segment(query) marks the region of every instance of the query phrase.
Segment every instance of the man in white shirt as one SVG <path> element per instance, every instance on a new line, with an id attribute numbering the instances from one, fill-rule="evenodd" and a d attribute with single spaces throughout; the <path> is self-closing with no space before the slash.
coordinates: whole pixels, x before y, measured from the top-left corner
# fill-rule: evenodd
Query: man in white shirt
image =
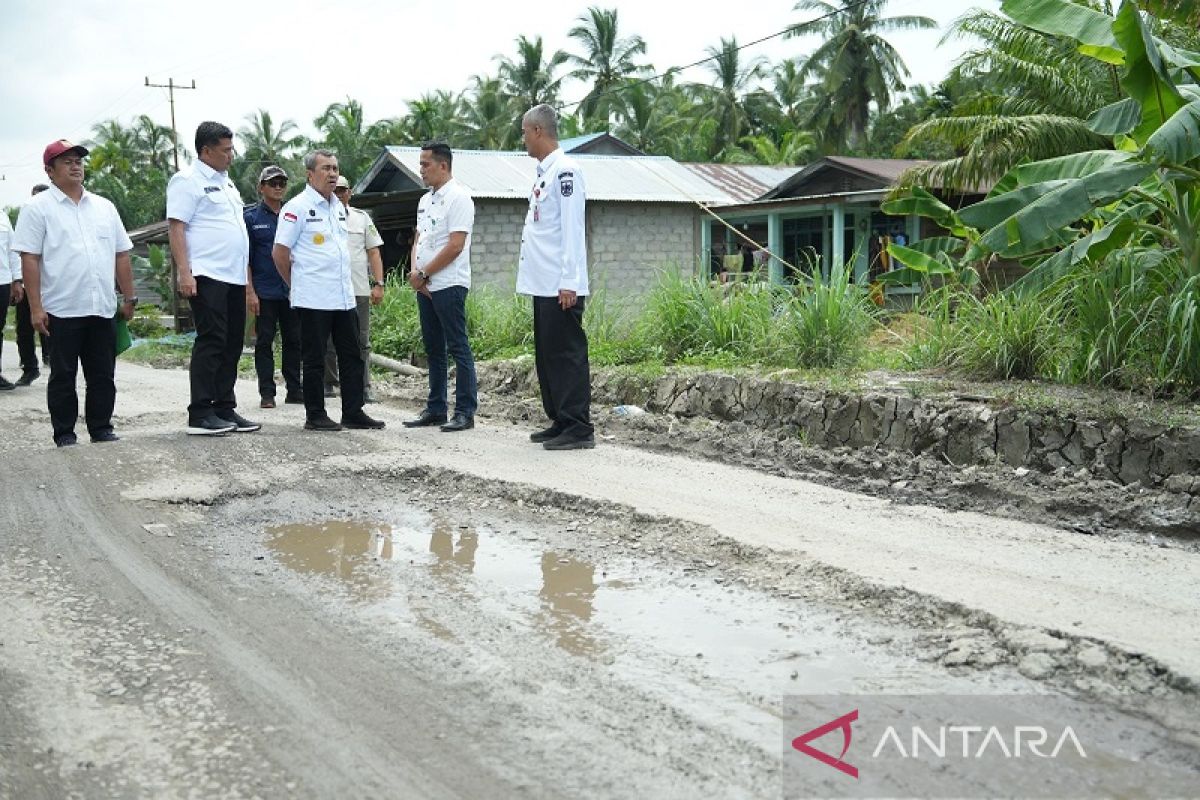
<path id="1" fill-rule="evenodd" d="M 356 311 L 359 322 L 359 349 L 364 362 L 364 402 L 375 403 L 370 391 L 369 354 L 370 306 L 381 304 L 383 297 L 383 267 L 380 249 L 383 241 L 369 214 L 349 205 L 351 194 L 349 180 L 343 175 L 339 175 L 334 191 L 338 199 L 346 207 L 348 244 L 351 264 L 351 275 L 356 301 Z M 336 353 L 330 341 L 325 358 L 325 373 L 326 397 L 331 396 L 332 385 L 338 380 L 336 365 Z"/>
<path id="2" fill-rule="evenodd" d="M 35 333 L 31 322 L 28 298 L 24 296 L 15 302 L 16 316 L 16 341 L 22 368 L 22 374 L 15 383 L 17 387 L 28 386 L 40 377 L 39 363 L 43 366 L 49 367 L 49 339 L 44 335 Z M 38 183 L 31 188 L 31 196 L 35 196 L 41 192 L 49 189 L 48 184 Z M 41 361 L 39 362 L 36 343 L 40 343 L 41 351 Z"/>
<path id="3" fill-rule="evenodd" d="M 81 365 L 86 383 L 85 422 L 93 443 L 117 441 L 111 419 L 115 404 L 116 304 L 114 284 L 119 284 L 124 297 L 119 311 L 126 320 L 131 318 L 137 303 L 129 254 L 133 246 L 112 203 L 83 189 L 85 148 L 62 139 L 47 146 L 42 159 L 52 188 L 34 197 L 20 212 L 12 248 L 20 253 L 24 288 L 29 300 L 32 326 L 52 340 L 47 400 L 56 446 L 76 445 L 75 425 L 78 417 L 77 372 Z"/>
<path id="4" fill-rule="evenodd" d="M 220 123 L 208 121 L 199 124 L 195 138 L 197 160 L 171 177 L 167 190 L 168 241 L 178 273 L 179 292 L 190 302 L 196 333 L 190 364 L 190 398 L 187 433 L 193 435 L 220 435 L 232 432 L 253 432 L 262 427 L 237 414 L 234 390 L 246 323 L 249 273 L 249 241 L 243 218 L 244 202 L 227 173 L 234 155 L 232 130 Z"/>
<path id="5" fill-rule="evenodd" d="M 551 421 L 551 426 L 530 436 L 549 450 L 588 449 L 594 447 L 594 430 L 590 420 L 590 376 L 587 338 L 582 324 L 588 285 L 585 216 L 586 187 L 579 165 L 558 147 L 557 113 L 544 103 L 527 111 L 522 120 L 522 134 L 527 153 L 539 161 L 523 230 L 516 291 L 533 297 L 535 360 L 544 411 Z"/>
<path id="6" fill-rule="evenodd" d="M 15 305 L 23 301 L 24 295 L 19 254 L 11 249 L 13 230 L 7 214 L 0 210 L 0 352 L 2 352 L 3 332 L 5 327 L 10 303 Z M 0 390 L 12 390 L 17 386 L 0 375 Z"/>
<path id="7" fill-rule="evenodd" d="M 429 393 L 425 407 L 417 418 L 404 422 L 406 427 L 421 427 L 438 424 L 443 432 L 458 432 L 472 428 L 478 404 L 476 369 L 467 333 L 465 304 L 471 282 L 470 259 L 470 241 L 474 218 L 473 199 L 452 176 L 452 151 L 446 143 L 432 142 L 422 146 L 419 163 L 421 178 L 430 189 L 419 201 L 409 280 L 416 291 L 423 342 L 428 360 Z M 456 368 L 455 407 L 453 416 L 447 423 L 447 354 L 454 358 Z"/>
<path id="8" fill-rule="evenodd" d="M 290 288 L 291 303 L 300 317 L 303 376 L 302 380 L 307 430 L 380 429 L 385 424 L 363 413 L 363 361 L 358 345 L 359 327 L 349 251 L 346 208 L 333 193 L 339 173 L 337 157 L 331 150 L 317 149 L 304 157 L 308 186 L 282 208 L 272 254 L 277 269 Z M 342 379 L 342 423 L 332 421 L 325 410 L 323 383 L 325 346 L 332 335 Z"/>

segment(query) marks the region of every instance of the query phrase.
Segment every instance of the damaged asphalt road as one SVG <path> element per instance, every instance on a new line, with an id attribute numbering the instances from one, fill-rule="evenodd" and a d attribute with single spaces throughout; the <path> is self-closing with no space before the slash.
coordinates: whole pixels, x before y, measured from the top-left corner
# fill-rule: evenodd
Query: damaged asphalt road
<path id="1" fill-rule="evenodd" d="M 524 428 L 493 418 L 463 436 L 402 429 L 412 405 L 375 407 L 390 426 L 382 433 L 305 434 L 296 406 L 258 412 L 262 433 L 200 442 L 181 433 L 187 373 L 119 365 L 118 443 L 54 450 L 40 393 L 23 389 L 3 397 L 4 506 L 0 527 L 0 798 L 279 797 L 774 797 L 781 793 L 781 702 L 787 693 L 1050 693 L 1078 698 L 1096 719 L 1122 708 L 1150 721 L 1139 742 L 1148 751 L 1177 748 L 1196 765 L 1200 631 L 1179 621 L 1197 619 L 1200 554 L 1100 538 L 1007 519 L 903 505 L 784 477 L 606 442 L 591 452 L 552 454 L 527 445 Z"/>

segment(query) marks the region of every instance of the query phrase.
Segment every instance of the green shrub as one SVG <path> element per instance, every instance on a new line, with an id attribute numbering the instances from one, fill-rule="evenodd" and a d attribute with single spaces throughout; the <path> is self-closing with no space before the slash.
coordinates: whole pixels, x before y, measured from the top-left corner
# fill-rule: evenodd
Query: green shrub
<path id="1" fill-rule="evenodd" d="M 950 346 L 950 358 L 954 365 L 980 378 L 997 380 L 1054 377 L 1058 374 L 1060 356 L 1066 344 L 1064 340 L 1062 303 L 1058 299 L 1001 292 L 980 300 L 970 295 L 964 295 L 955 328 L 956 342 Z"/>
<path id="2" fill-rule="evenodd" d="M 774 315 L 774 293 L 762 284 L 711 284 L 704 279 L 681 276 L 677 270 L 663 271 L 658 284 L 649 297 L 637 332 L 646 339 L 648 345 L 661 351 L 668 361 L 676 361 L 687 357 L 726 353 L 751 356 L 768 337 Z"/>
<path id="3" fill-rule="evenodd" d="M 802 368 L 850 367 L 858 363 L 863 353 L 867 337 L 876 324 L 876 311 L 866 292 L 851 280 L 851 271 L 840 265 L 834 265 L 828 281 L 821 281 L 800 289 L 798 294 L 782 302 L 778 323 L 767 328 L 767 334 L 760 343 L 764 360 L 782 366 Z"/>
<path id="4" fill-rule="evenodd" d="M 423 352 L 423 348 L 415 293 L 404 278 L 394 273 L 387 280 L 382 303 L 371 308 L 371 341 L 373 350 L 382 355 L 401 360 L 408 360 L 413 352 Z"/>
<path id="5" fill-rule="evenodd" d="M 128 327 L 132 336 L 139 339 L 156 339 L 169 334 L 169 329 L 160 322 L 160 310 L 157 306 L 150 304 L 140 304 L 135 310 L 133 318 L 128 321 Z"/>
<path id="6" fill-rule="evenodd" d="M 480 360 L 513 356 L 533 351 L 532 305 L 531 298 L 485 286 L 469 291 L 467 302 L 468 331 L 474 356 Z"/>

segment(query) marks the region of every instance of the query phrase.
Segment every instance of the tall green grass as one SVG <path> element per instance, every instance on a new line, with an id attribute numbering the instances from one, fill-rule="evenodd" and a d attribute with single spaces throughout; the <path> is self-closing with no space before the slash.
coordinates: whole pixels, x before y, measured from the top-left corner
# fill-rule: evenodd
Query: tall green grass
<path id="1" fill-rule="evenodd" d="M 774 364 L 811 368 L 853 367 L 861 360 L 867 337 L 876 325 L 876 309 L 864 290 L 851 280 L 851 271 L 835 263 L 827 280 L 816 282 L 810 287 L 802 287 L 795 296 L 784 296 L 779 306 L 775 330 L 769 331 L 769 337 L 760 343 L 764 360 Z"/>

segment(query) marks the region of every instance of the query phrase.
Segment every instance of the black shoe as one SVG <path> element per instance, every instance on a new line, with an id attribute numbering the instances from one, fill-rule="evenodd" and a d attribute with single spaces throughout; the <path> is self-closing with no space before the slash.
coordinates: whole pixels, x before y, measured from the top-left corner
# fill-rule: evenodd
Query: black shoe
<path id="1" fill-rule="evenodd" d="M 16 382 L 15 386 L 28 386 L 33 382 L 39 378 L 41 373 L 38 369 L 24 371 L 21 376 Z"/>
<path id="2" fill-rule="evenodd" d="M 218 418 L 234 425 L 236 432 L 241 433 L 255 432 L 261 429 L 261 424 L 253 422 L 241 416 L 232 410 L 214 412 Z"/>
<path id="3" fill-rule="evenodd" d="M 285 400 L 284 399 L 285 404 L 303 404 L 304 399 L 302 394 L 290 394 L 290 393 L 286 395 Z"/>
<path id="4" fill-rule="evenodd" d="M 115 442 L 120 440 L 120 438 L 112 429 L 107 430 L 91 435 L 91 442 L 96 443 L 102 443 Z"/>
<path id="5" fill-rule="evenodd" d="M 436 425 L 441 425 L 447 422 L 447 416 L 444 414 L 436 414 L 426 409 L 421 412 L 417 418 L 405 421 L 402 424 L 406 427 L 411 428 L 424 427 Z"/>
<path id="6" fill-rule="evenodd" d="M 224 435 L 233 432 L 237 426 L 232 422 L 219 418 L 214 414 L 210 414 L 205 418 L 189 420 L 186 432 L 190 435 Z"/>
<path id="7" fill-rule="evenodd" d="M 0 390 L 12 390 L 16 388 L 16 384 L 15 384 L 0 376 Z"/>
<path id="8" fill-rule="evenodd" d="M 561 435 L 563 429 L 555 425 L 540 431 L 530 434 L 529 440 L 534 443 L 542 443 L 553 439 Z"/>
<path id="9" fill-rule="evenodd" d="M 344 415 L 342 419 L 342 426 L 351 429 L 371 429 L 376 430 L 385 428 L 385 422 L 381 420 L 373 419 L 360 410 L 357 414 L 348 415 Z"/>
<path id="10" fill-rule="evenodd" d="M 274 397 L 263 397 L 260 401 L 260 408 L 265 409 L 272 409 L 276 408 L 276 402 Z"/>
<path id="11" fill-rule="evenodd" d="M 562 434 L 557 437 L 543 443 L 543 448 L 547 450 L 562 450 L 585 449 L 591 449 L 595 447 L 594 436 L 589 436 L 582 438 Z"/>
<path id="12" fill-rule="evenodd" d="M 449 422 L 440 426 L 440 430 L 444 432 L 457 432 L 472 429 L 474 425 L 473 417 L 469 417 L 465 415 L 456 413 Z"/>
<path id="13" fill-rule="evenodd" d="M 344 429 L 342 425 L 326 416 L 322 418 L 307 420 L 304 426 L 305 430 L 328 432 L 341 431 Z"/>
<path id="14" fill-rule="evenodd" d="M 65 447 L 77 445 L 77 436 L 73 433 L 59 435 L 54 438 L 56 446 L 60 448 Z"/>

